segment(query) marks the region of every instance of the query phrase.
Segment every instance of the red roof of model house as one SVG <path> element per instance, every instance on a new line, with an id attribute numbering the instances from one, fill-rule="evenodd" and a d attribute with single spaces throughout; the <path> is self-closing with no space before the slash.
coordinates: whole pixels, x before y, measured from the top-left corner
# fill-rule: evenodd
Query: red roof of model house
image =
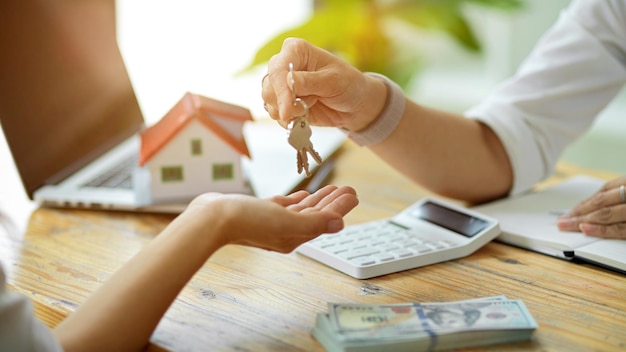
<path id="1" fill-rule="evenodd" d="M 190 93 L 186 93 L 182 99 L 156 124 L 143 131 L 141 135 L 141 148 L 138 165 L 142 166 L 148 161 L 179 132 L 191 121 L 195 119 L 200 122 L 225 142 L 241 154 L 251 158 L 243 134 L 234 135 L 227 130 L 219 123 L 219 119 L 229 119 L 243 123 L 247 121 L 252 121 L 252 116 L 248 109 L 202 96 Z"/>

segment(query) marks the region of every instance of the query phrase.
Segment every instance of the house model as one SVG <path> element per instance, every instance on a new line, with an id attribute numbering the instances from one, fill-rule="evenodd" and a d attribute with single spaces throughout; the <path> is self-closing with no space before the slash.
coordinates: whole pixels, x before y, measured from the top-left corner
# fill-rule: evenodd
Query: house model
<path id="1" fill-rule="evenodd" d="M 250 111 L 242 107 L 226 103 L 191 93 L 187 93 L 159 122 L 143 131 L 140 136 L 141 144 L 139 156 L 139 167 L 134 174 L 135 188 L 138 192 L 139 201 L 144 204 L 183 201 L 187 201 L 202 193 L 209 192 L 253 194 L 242 169 L 242 158 L 251 158 L 242 130 L 244 123 L 253 120 Z"/>

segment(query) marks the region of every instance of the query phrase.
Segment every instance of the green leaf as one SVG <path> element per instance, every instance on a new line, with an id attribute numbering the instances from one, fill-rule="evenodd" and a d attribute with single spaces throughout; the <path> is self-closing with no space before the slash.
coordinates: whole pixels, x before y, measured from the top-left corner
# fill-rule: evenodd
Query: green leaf
<path id="1" fill-rule="evenodd" d="M 256 53 L 251 63 L 239 73 L 244 73 L 270 60 L 272 56 L 279 52 L 285 39 L 289 37 L 297 37 L 302 38 L 341 57 L 362 71 L 371 71 L 383 73 L 404 87 L 418 71 L 420 65 L 418 53 L 407 53 L 394 45 L 394 38 L 390 38 L 382 23 L 389 19 L 400 19 L 418 28 L 441 31 L 447 34 L 465 48 L 478 53 L 481 49 L 480 43 L 463 13 L 463 4 L 470 3 L 506 10 L 522 8 L 523 0 L 398 0 L 394 1 L 380 0 L 317 0 L 315 4 L 313 15 L 302 24 L 279 34 L 266 42 Z"/>

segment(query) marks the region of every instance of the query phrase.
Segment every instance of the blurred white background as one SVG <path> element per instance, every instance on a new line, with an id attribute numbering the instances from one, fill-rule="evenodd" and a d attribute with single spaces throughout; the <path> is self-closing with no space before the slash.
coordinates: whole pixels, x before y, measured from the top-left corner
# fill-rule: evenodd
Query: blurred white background
<path id="1" fill-rule="evenodd" d="M 247 107 L 256 116 L 265 116 L 261 94 L 260 83 L 266 69 L 262 67 L 255 71 L 238 76 L 234 75 L 250 63 L 256 50 L 270 38 L 282 31 L 305 20 L 311 10 L 311 1 L 267 0 L 263 1 L 243 0 L 213 1 L 195 0 L 117 0 L 119 45 L 147 122 L 152 123 L 159 119 L 188 91 Z"/>
<path id="2" fill-rule="evenodd" d="M 265 66 L 241 76 L 234 75 L 249 63 L 260 46 L 279 32 L 302 22 L 309 16 L 313 0 L 232 0 L 219 2 L 202 0 L 118 0 L 118 29 L 119 43 L 146 119 L 150 123 L 155 122 L 188 91 L 244 106 L 250 109 L 256 118 L 266 117 L 260 94 L 260 81 L 265 72 Z M 423 53 L 426 65 L 407 90 L 407 94 L 423 104 L 460 112 L 477 102 L 499 82 L 512 74 L 542 33 L 554 22 L 560 10 L 568 4 L 569 0 L 527 0 L 524 9 L 510 13 L 475 6 L 467 9 L 477 33 L 484 46 L 483 55 L 473 55 L 464 51 L 448 38 L 433 33 L 429 35 Z M 566 151 L 563 159 L 585 166 L 626 173 L 626 162 L 623 155 L 626 147 L 626 98 L 624 94 L 602 114 L 591 131 Z"/>

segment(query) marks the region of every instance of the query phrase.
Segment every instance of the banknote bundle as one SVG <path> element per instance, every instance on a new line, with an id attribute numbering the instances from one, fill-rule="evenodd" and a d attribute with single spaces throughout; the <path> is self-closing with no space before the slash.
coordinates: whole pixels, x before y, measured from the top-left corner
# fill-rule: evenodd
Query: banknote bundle
<path id="1" fill-rule="evenodd" d="M 438 351 L 457 348 L 482 346 L 530 339 L 537 325 L 529 311 L 521 300 L 510 300 L 503 296 L 495 296 L 463 301 L 447 302 L 387 304 L 367 304 L 329 303 L 328 312 L 318 314 L 312 334 L 329 352 L 342 351 L 357 351 L 361 352 L 376 351 Z"/>

